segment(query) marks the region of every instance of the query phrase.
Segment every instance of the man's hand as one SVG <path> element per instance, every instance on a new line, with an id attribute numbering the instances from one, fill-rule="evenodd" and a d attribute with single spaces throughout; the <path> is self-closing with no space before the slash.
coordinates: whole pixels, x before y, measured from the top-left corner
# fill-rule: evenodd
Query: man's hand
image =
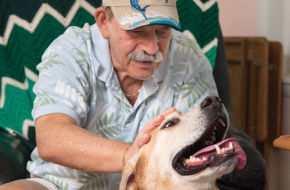
<path id="1" fill-rule="evenodd" d="M 144 127 L 137 136 L 133 144 L 125 150 L 123 157 L 123 165 L 125 164 L 127 160 L 131 158 L 134 154 L 138 152 L 142 146 L 146 144 L 150 141 L 151 137 L 150 133 L 153 130 L 161 124 L 166 116 L 174 112 L 177 112 L 181 114 L 181 113 L 174 108 L 169 108 L 158 116 L 152 120 L 147 124 Z"/>

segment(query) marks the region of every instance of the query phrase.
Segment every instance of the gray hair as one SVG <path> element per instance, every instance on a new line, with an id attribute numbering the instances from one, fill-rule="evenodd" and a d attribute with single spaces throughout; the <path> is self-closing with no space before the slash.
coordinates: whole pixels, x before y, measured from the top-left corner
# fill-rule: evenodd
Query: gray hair
<path id="1" fill-rule="evenodd" d="M 128 54 L 128 57 L 132 60 L 144 62 L 159 62 L 163 60 L 163 56 L 161 52 L 162 51 L 159 51 L 155 54 L 151 55 L 144 51 L 133 51 Z"/>
<path id="2" fill-rule="evenodd" d="M 103 6 L 103 7 L 105 10 L 106 14 L 108 17 L 109 21 L 111 21 L 114 16 L 114 15 L 110 6 Z"/>

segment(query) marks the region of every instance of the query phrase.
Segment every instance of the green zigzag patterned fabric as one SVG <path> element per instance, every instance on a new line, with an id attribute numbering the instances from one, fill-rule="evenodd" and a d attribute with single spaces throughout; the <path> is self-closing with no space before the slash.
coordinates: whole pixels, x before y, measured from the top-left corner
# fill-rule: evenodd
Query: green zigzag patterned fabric
<path id="1" fill-rule="evenodd" d="M 64 32 L 65 28 L 72 25 L 81 26 L 86 22 L 91 24 L 94 23 L 93 13 L 95 8 L 101 5 L 101 0 L 66 0 L 62 1 L 56 0 L 29 0 L 25 1 L 7 0 L 1 0 L 0 5 L 0 98 L 0 126 L 10 132 L 22 135 L 24 138 L 33 140 L 34 126 L 32 119 L 31 112 L 35 96 L 32 90 L 34 84 L 37 79 L 37 73 L 36 66 L 40 61 L 42 54 L 49 44 L 58 36 Z M 189 36 L 196 39 L 203 51 L 210 61 L 213 67 L 215 61 L 217 45 L 217 41 L 219 33 L 219 24 L 217 0 L 178 0 L 177 4 L 182 30 Z"/>

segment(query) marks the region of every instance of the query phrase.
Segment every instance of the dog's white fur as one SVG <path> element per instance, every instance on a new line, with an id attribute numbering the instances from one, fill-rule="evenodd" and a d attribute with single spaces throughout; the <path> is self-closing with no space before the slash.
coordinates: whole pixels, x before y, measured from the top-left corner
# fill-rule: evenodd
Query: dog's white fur
<path id="1" fill-rule="evenodd" d="M 217 166 L 213 167 L 207 168 L 193 175 L 182 176 L 175 171 L 172 166 L 172 161 L 176 154 L 187 145 L 192 144 L 199 139 L 199 138 L 216 117 L 216 113 L 209 113 L 199 106 L 195 106 L 197 107 L 187 114 L 182 115 L 174 113 L 166 117 L 162 124 L 152 132 L 152 137 L 149 143 L 146 145 L 126 163 L 122 175 L 122 180 L 120 186 L 120 190 L 134 189 L 143 190 L 186 190 L 191 189 L 202 190 L 210 190 L 217 189 L 215 183 L 217 178 L 227 173 L 230 173 L 235 167 L 237 163 L 237 159 L 236 157 Z M 161 128 L 167 123 L 174 119 L 178 119 L 180 121 L 174 126 L 166 128 Z M 221 111 L 226 115 L 228 121 L 228 115 L 223 105 Z M 131 183 L 128 181 L 134 181 Z"/>

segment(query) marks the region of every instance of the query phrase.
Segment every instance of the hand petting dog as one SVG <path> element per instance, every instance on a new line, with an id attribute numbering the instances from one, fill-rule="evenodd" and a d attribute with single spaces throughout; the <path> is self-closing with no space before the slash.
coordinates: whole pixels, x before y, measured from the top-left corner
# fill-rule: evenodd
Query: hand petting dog
<path id="1" fill-rule="evenodd" d="M 151 137 L 151 132 L 162 123 L 166 116 L 167 116 L 173 113 L 174 112 L 178 112 L 176 113 L 181 114 L 181 112 L 176 110 L 175 108 L 169 108 L 158 116 L 152 120 L 145 126 L 144 127 L 137 136 L 133 144 L 130 146 L 124 151 L 122 163 L 123 163 L 123 168 L 128 159 L 129 159 L 135 154 L 146 144 L 150 141 Z"/>

